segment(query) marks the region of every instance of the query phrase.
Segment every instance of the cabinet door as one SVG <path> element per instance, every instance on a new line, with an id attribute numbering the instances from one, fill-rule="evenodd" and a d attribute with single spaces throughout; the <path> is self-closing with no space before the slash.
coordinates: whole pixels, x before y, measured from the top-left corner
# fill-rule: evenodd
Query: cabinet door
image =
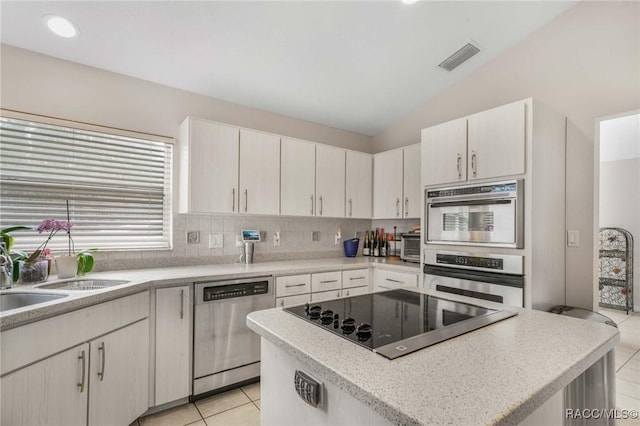
<path id="1" fill-rule="evenodd" d="M 89 344 L 83 344 L 18 370 L 1 378 L 1 425 L 50 425 L 54 426 L 63 425 L 86 425 L 87 415 L 87 397 L 89 390 L 88 382 L 89 378 Z"/>
<path id="2" fill-rule="evenodd" d="M 314 293 L 311 294 L 311 302 L 319 302 L 329 300 L 337 299 L 341 297 L 342 297 L 342 292 L 339 290 L 332 290 L 330 291 L 326 291 L 322 292 Z"/>
<path id="3" fill-rule="evenodd" d="M 342 287 L 343 289 L 355 287 L 369 286 L 369 269 L 358 269 L 354 270 L 346 270 L 342 272 Z"/>
<path id="4" fill-rule="evenodd" d="M 180 213 L 233 213 L 239 211 L 238 200 L 239 134 L 239 128 L 222 125 L 194 118 L 188 118 L 182 125 L 181 129 L 180 152 L 180 188 L 179 195 Z"/>
<path id="5" fill-rule="evenodd" d="M 276 307 L 285 307 L 304 304 L 310 302 L 310 294 L 305 294 L 297 295 L 293 296 L 281 297 L 276 298 Z"/>
<path id="6" fill-rule="evenodd" d="M 281 153 L 281 180 L 280 184 L 281 192 L 281 208 L 280 212 L 282 215 L 311 216 L 315 215 L 315 144 L 298 140 L 286 138 L 282 138 Z"/>
<path id="7" fill-rule="evenodd" d="M 372 171 L 373 167 L 372 158 L 370 154 L 361 153 L 353 151 L 346 151 L 346 217 L 361 218 L 371 218 L 372 208 L 372 193 L 373 189 L 372 182 Z"/>
<path id="8" fill-rule="evenodd" d="M 525 102 L 517 102 L 482 112 L 468 117 L 468 142 L 469 180 L 489 178 L 523 174 L 525 170 Z"/>
<path id="9" fill-rule="evenodd" d="M 280 198 L 280 136 L 243 129 L 240 132 L 240 189 L 241 193 L 240 202 L 241 213 L 258 214 L 270 214 L 275 215 L 279 214 Z"/>
<path id="10" fill-rule="evenodd" d="M 345 213 L 345 150 L 324 145 L 316 145 L 316 215 L 328 217 L 344 217 Z"/>
<path id="11" fill-rule="evenodd" d="M 394 289 L 408 286 L 408 287 L 418 288 L 418 274 L 412 274 L 403 272 L 386 270 L 380 269 L 376 269 L 374 273 L 374 291 L 383 290 Z"/>
<path id="12" fill-rule="evenodd" d="M 421 175 L 420 166 L 421 144 L 414 144 L 403 149 L 404 166 L 403 181 L 403 192 L 404 194 L 403 207 L 404 218 L 420 218 L 421 208 Z"/>
<path id="13" fill-rule="evenodd" d="M 467 179 L 466 151 L 467 147 L 467 124 L 466 117 L 423 129 L 421 135 L 421 166 L 422 186 L 461 182 Z"/>
<path id="14" fill-rule="evenodd" d="M 369 293 L 369 289 L 367 285 L 362 287 L 358 287 L 343 289 L 342 294 L 343 297 L 355 296 Z"/>
<path id="15" fill-rule="evenodd" d="M 402 214 L 403 182 L 403 149 L 398 149 L 374 155 L 374 192 L 373 196 L 374 204 L 374 210 L 373 215 L 375 219 L 387 219 L 400 218 Z"/>
<path id="16" fill-rule="evenodd" d="M 99 338 L 90 342 L 91 361 L 90 368 L 89 425 L 128 425 L 148 409 L 148 396 L 149 378 L 148 371 L 149 349 L 149 321 L 145 319 Z"/>
<path id="17" fill-rule="evenodd" d="M 312 274 L 311 279 L 311 289 L 312 293 L 327 291 L 332 290 L 337 290 L 341 289 L 342 285 L 342 275 L 341 271 L 334 271 L 332 272 L 318 273 Z"/>
<path id="18" fill-rule="evenodd" d="M 190 331 L 191 305 L 189 295 L 189 286 L 158 289 L 156 293 L 155 350 L 155 406 L 189 396 L 191 380 L 189 358 L 191 344 Z"/>
<path id="19" fill-rule="evenodd" d="M 276 297 L 283 297 L 310 293 L 311 289 L 311 274 L 303 274 L 301 275 L 297 275 L 276 277 Z"/>

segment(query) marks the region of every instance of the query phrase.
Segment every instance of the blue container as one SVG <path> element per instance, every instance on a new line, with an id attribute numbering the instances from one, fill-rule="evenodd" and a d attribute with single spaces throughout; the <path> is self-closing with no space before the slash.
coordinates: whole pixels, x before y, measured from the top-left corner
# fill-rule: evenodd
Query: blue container
<path id="1" fill-rule="evenodd" d="M 343 243 L 346 258 L 347 257 L 355 257 L 357 254 L 359 243 L 359 238 L 352 238 L 354 239 L 345 240 Z"/>

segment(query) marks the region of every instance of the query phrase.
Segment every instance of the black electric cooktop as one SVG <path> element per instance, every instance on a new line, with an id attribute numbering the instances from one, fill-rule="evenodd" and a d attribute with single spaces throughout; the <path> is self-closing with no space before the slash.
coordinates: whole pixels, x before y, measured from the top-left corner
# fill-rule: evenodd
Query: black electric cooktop
<path id="1" fill-rule="evenodd" d="M 284 308 L 288 312 L 353 342 L 391 359 L 396 358 L 516 315 L 514 312 L 486 308 L 402 289 L 398 289 Z"/>

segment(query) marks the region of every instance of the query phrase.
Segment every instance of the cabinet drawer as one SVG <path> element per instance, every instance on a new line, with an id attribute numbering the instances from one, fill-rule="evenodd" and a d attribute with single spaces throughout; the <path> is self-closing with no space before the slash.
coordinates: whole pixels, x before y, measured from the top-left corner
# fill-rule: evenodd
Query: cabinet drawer
<path id="1" fill-rule="evenodd" d="M 369 286 L 369 269 L 359 269 L 355 270 L 347 270 L 342 272 L 342 285 L 343 289 L 348 288 L 365 286 Z"/>
<path id="2" fill-rule="evenodd" d="M 333 290 L 329 291 L 313 293 L 311 295 L 311 301 L 314 302 L 320 302 L 322 301 L 336 299 L 342 297 L 342 292 L 339 290 Z"/>
<path id="3" fill-rule="evenodd" d="M 367 286 L 362 286 L 364 287 L 359 287 L 347 288 L 342 291 L 342 296 L 344 297 L 355 296 L 363 294 L 369 293 L 369 287 Z"/>
<path id="4" fill-rule="evenodd" d="M 404 273 L 402 272 L 385 270 L 377 269 L 375 275 L 375 289 L 378 290 L 391 289 L 409 286 L 410 287 L 418 287 L 418 278 L 417 274 Z"/>
<path id="5" fill-rule="evenodd" d="M 276 307 L 285 307 L 304 304 L 310 302 L 310 297 L 308 293 L 306 294 L 296 295 L 292 296 L 282 297 L 276 298 Z"/>
<path id="6" fill-rule="evenodd" d="M 281 297 L 309 293 L 311 289 L 311 278 L 310 274 L 304 274 L 302 275 L 297 275 L 276 277 L 276 297 Z"/>
<path id="7" fill-rule="evenodd" d="M 341 271 L 336 271 L 332 272 L 312 274 L 312 282 L 311 289 L 313 293 L 318 292 L 332 290 L 337 290 L 341 289 L 342 281 L 342 275 Z"/>

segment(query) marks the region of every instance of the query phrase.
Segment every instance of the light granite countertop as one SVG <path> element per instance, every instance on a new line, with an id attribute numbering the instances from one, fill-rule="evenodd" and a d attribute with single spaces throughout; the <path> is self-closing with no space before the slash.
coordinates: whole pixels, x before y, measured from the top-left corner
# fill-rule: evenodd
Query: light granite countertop
<path id="1" fill-rule="evenodd" d="M 277 276 L 365 268 L 373 266 L 407 272 L 419 273 L 420 268 L 419 264 L 386 259 L 360 257 L 350 258 L 331 258 L 267 262 L 248 264 L 222 264 L 178 267 L 92 273 L 75 279 L 105 279 L 126 280 L 128 283 L 103 289 L 86 291 L 45 289 L 38 286 L 69 280 L 50 279 L 45 283 L 38 285 L 17 285 L 9 290 L 3 290 L 2 293 L 15 292 L 26 292 L 68 294 L 64 298 L 16 309 L 0 312 L 0 331 L 12 328 L 54 316 L 146 290 L 150 288 L 172 286 L 189 282 L 210 281 L 269 275 Z"/>
<path id="2" fill-rule="evenodd" d="M 508 308 L 518 312 L 517 316 L 393 360 L 386 358 L 292 315 L 278 308 L 250 313 L 246 323 L 255 332 L 304 364 L 312 375 L 335 385 L 395 424 L 418 425 L 516 425 L 614 347 L 620 339 L 616 328 L 604 324 L 528 309 Z M 470 302 L 468 298 L 452 296 L 447 298 Z M 501 306 L 488 302 L 484 306 L 501 308 Z"/>

